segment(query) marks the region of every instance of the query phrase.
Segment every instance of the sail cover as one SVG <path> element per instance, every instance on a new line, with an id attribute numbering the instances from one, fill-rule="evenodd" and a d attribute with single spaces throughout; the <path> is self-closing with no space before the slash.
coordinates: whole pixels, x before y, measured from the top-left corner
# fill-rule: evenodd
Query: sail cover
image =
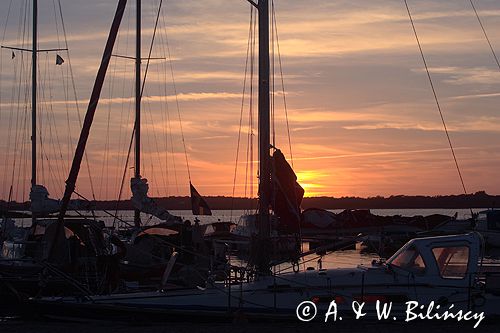
<path id="1" fill-rule="evenodd" d="M 133 177 L 135 178 L 131 178 L 131 184 L 132 196 L 131 201 L 133 204 L 134 208 L 139 210 L 145 213 L 150 214 L 160 219 L 172 224 L 181 222 L 181 219 L 178 217 L 170 214 L 167 210 L 162 207 L 158 206 L 154 199 L 150 198 L 148 194 L 149 187 L 147 179 L 139 177 L 139 178 Z"/>
<path id="2" fill-rule="evenodd" d="M 60 208 L 60 202 L 57 200 L 49 198 L 49 193 L 46 187 L 42 185 L 33 185 L 31 189 L 29 197 L 30 197 L 30 209 L 33 214 L 40 215 L 53 213 L 57 212 Z"/>
<path id="3" fill-rule="evenodd" d="M 271 204 L 273 209 L 279 220 L 279 228 L 288 232 L 298 232 L 300 226 L 301 214 L 300 206 L 303 198 L 304 192 L 303 188 L 298 184 L 296 175 L 281 151 L 278 149 L 273 153 L 272 160 L 273 169 L 272 178 L 274 193 L 273 199 Z"/>
<path id="4" fill-rule="evenodd" d="M 192 210 L 193 215 L 212 215 L 212 212 L 204 198 L 200 195 L 194 186 L 190 183 L 191 200 Z"/>
<path id="5" fill-rule="evenodd" d="M 52 199 L 49 197 L 49 193 L 46 187 L 42 185 L 34 185 L 31 189 L 29 197 L 30 197 L 30 211 L 34 214 L 38 216 L 42 216 L 47 215 L 58 212 L 61 206 L 61 201 L 56 199 Z M 71 200 L 68 205 L 68 209 L 75 210 L 93 210 L 94 208 L 91 202 L 78 199 L 74 200 Z"/>

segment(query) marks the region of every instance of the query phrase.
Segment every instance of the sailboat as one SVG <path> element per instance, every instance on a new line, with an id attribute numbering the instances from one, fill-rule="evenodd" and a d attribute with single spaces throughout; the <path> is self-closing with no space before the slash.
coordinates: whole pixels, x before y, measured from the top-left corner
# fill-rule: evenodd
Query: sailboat
<path id="1" fill-rule="evenodd" d="M 32 6 L 32 49 L 27 49 L 23 48 L 6 46 L 2 45 L 2 49 L 7 49 L 12 51 L 12 58 L 15 58 L 14 50 L 22 52 L 28 52 L 32 55 L 31 78 L 31 184 L 29 197 L 30 201 L 30 209 L 32 213 L 32 226 L 36 226 L 37 222 L 36 215 L 43 215 L 54 212 L 58 210 L 57 201 L 49 198 L 49 194 L 47 188 L 37 182 L 37 140 L 38 136 L 37 129 L 37 109 L 38 103 L 37 98 L 38 52 L 61 51 L 66 49 L 42 50 L 38 50 L 38 1 L 34 0 Z M 11 243 L 6 245 L 13 246 Z"/>
<path id="2" fill-rule="evenodd" d="M 52 213 L 59 211 L 61 202 L 50 198 L 46 187 L 37 182 L 37 140 L 38 136 L 37 121 L 37 113 L 38 53 L 63 51 L 67 48 L 43 50 L 38 48 L 38 0 L 32 0 L 32 49 L 27 49 L 4 46 L 2 48 L 32 53 L 31 98 L 31 187 L 30 194 L 31 226 L 25 229 L 9 223 L 9 236 L 5 233 L 0 237 L 2 248 L 0 259 L 0 286 L 1 304 L 12 304 L 24 297 L 36 295 L 78 294 L 87 293 L 91 290 L 97 291 L 101 288 L 103 273 L 107 265 L 104 258 L 110 254 L 108 250 L 110 243 L 103 237 L 104 222 L 69 216 L 64 218 L 65 228 L 58 229 L 57 218 L 50 217 Z M 62 239 L 56 251 L 52 249 L 53 239 Z M 56 65 L 61 65 L 64 61 L 61 56 L 56 55 Z M 73 202 L 68 202 L 68 207 L 73 207 Z M 8 230 L 6 223 L 2 231 Z"/>
<path id="3" fill-rule="evenodd" d="M 133 130 L 134 146 L 134 176 L 130 179 L 131 201 L 134 208 L 134 225 L 126 231 L 131 234 L 124 242 L 125 254 L 120 263 L 120 277 L 127 282 L 138 282 L 142 284 L 152 283 L 156 286 L 168 269 L 170 278 L 185 286 L 194 286 L 207 276 L 207 270 L 213 270 L 220 266 L 212 261 L 206 259 L 210 257 L 209 249 L 204 242 L 203 236 L 208 226 L 197 223 L 191 226 L 190 221 L 184 221 L 181 217 L 173 215 L 148 195 L 149 189 L 148 180 L 141 175 L 141 101 L 146 79 L 146 72 L 141 70 L 143 60 L 147 59 L 149 66 L 150 55 L 146 58 L 141 57 L 142 21 L 142 0 L 136 0 L 135 5 L 136 22 L 135 67 L 135 118 Z M 192 184 L 188 165 L 187 164 L 193 215 L 211 215 L 211 211 L 207 203 Z M 158 224 L 148 225 L 140 219 L 145 214 L 161 220 Z M 219 248 L 218 258 L 224 257 L 224 252 Z M 185 251 L 190 252 L 195 251 L 200 255 L 194 257 Z M 176 248 L 184 248 L 177 258 Z M 199 277 L 193 276 L 193 269 L 197 270 Z M 161 3 L 159 9 L 158 16 L 161 9 Z M 222 266 L 226 263 L 222 260 Z"/>
<path id="4" fill-rule="evenodd" d="M 56 52 L 68 51 L 68 48 L 60 48 L 40 49 L 38 45 L 38 1 L 34 0 L 31 7 L 32 21 L 31 49 L 20 47 L 2 45 L 1 48 L 12 52 L 12 59 L 16 58 L 14 52 L 26 52 L 31 54 L 31 105 L 31 131 L 30 135 L 31 147 L 31 173 L 29 199 L 29 209 L 32 221 L 31 225 L 28 229 L 22 228 L 18 228 L 14 232 L 18 237 L 8 237 L 8 235 L 3 235 L 7 241 L 21 241 L 30 236 L 29 233 L 37 233 L 36 228 L 43 228 L 51 223 L 50 218 L 53 214 L 58 212 L 60 207 L 60 201 L 50 197 L 47 187 L 39 182 L 39 162 L 41 154 L 39 154 L 42 139 L 39 124 L 39 113 L 38 109 L 40 101 L 40 95 L 38 87 L 41 81 L 38 76 L 40 71 L 38 57 L 39 53 L 55 53 L 56 57 L 55 66 L 61 66 L 66 61 Z M 9 254 L 10 252 L 8 248 L 16 248 L 15 244 L 9 243 L 4 243 L 7 248 L 5 257 L 13 259 Z M 71 201 L 70 206 L 73 210 L 79 206 L 78 201 Z M 9 202 L 11 201 L 12 185 L 9 196 Z M 22 218 L 27 217 L 20 214 L 16 214 Z M 11 229 L 15 228 L 11 222 Z M 60 12 L 62 18 L 62 9 Z M 6 220 L 6 224 L 10 222 Z"/>

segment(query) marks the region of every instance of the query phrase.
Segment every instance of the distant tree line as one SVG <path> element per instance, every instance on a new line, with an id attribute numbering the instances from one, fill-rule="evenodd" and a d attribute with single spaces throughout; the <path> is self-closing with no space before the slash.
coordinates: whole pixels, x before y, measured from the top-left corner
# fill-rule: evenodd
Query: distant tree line
<path id="1" fill-rule="evenodd" d="M 346 209 L 388 209 L 395 208 L 399 209 L 424 208 L 448 208 L 452 209 L 461 208 L 496 208 L 500 207 L 500 195 L 490 195 L 483 191 L 480 191 L 473 194 L 465 195 L 418 196 L 395 195 L 387 197 L 379 196 L 366 198 L 354 197 L 343 197 L 339 198 L 329 197 L 318 197 L 304 198 L 302 207 L 305 208 Z"/>
<path id="2" fill-rule="evenodd" d="M 480 191 L 473 194 L 465 195 L 416 196 L 399 195 L 395 195 L 387 197 L 379 196 L 365 198 L 357 197 L 312 197 L 304 198 L 302 204 L 302 208 L 345 209 L 381 209 L 442 208 L 446 209 L 475 208 L 500 208 L 500 195 L 490 195 L 483 191 Z M 220 196 L 210 196 L 205 198 L 212 210 L 233 210 L 254 209 L 257 207 L 257 199 L 239 198 L 235 198 Z M 190 197 L 172 197 L 156 198 L 157 203 L 161 206 L 171 210 L 191 210 L 191 205 Z M 94 201 L 89 204 L 96 210 L 130 210 L 134 208 L 129 200 L 117 201 Z M 29 210 L 29 202 L 20 203 L 0 201 L 0 210 Z"/>

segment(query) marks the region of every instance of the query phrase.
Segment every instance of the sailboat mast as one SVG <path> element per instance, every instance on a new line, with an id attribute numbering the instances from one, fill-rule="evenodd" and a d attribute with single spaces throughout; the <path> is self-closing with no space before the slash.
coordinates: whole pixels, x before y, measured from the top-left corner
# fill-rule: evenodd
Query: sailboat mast
<path id="1" fill-rule="evenodd" d="M 134 178 L 140 178 L 141 148 L 141 144 L 140 140 L 141 134 L 141 67 L 141 0 L 136 0 L 136 48 L 135 71 L 135 142 L 135 160 L 134 171 L 135 171 Z M 140 227 L 141 223 L 140 218 L 140 210 L 135 209 L 134 214 L 134 223 L 135 227 Z"/>
<path id="2" fill-rule="evenodd" d="M 270 153 L 270 72 L 269 49 L 269 11 L 268 0 L 258 0 L 259 40 L 259 83 L 258 106 L 259 138 L 259 158 L 260 162 L 259 171 L 259 237 L 263 246 L 270 236 L 270 214 L 269 210 L 271 199 L 271 176 Z M 269 252 L 262 246 L 263 249 L 259 255 L 258 268 L 260 272 L 267 272 L 269 268 Z"/>
<path id="3" fill-rule="evenodd" d="M 31 135 L 32 151 L 31 161 L 32 166 L 31 175 L 31 189 L 33 190 L 37 182 L 37 132 L 36 134 L 37 126 L 37 59 L 37 54 L 38 52 L 37 47 L 38 9 L 38 0 L 33 0 L 33 20 L 32 24 L 33 28 L 32 35 L 32 131 Z M 36 224 L 36 219 L 33 215 L 33 224 Z"/>

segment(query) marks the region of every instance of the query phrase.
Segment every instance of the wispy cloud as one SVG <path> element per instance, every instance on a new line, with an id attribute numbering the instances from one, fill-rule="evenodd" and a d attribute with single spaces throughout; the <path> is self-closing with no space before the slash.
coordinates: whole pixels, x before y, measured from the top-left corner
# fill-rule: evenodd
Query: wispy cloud
<path id="1" fill-rule="evenodd" d="M 340 159 L 356 157 L 384 156 L 395 155 L 423 154 L 436 152 L 449 151 L 449 147 L 444 148 L 426 149 L 413 150 L 397 151 L 384 151 L 368 152 L 352 153 L 336 155 L 329 155 L 310 157 L 298 157 L 294 159 L 298 160 L 312 160 L 335 159 Z M 454 150 L 468 150 L 477 149 L 477 147 L 455 147 Z"/>
<path id="2" fill-rule="evenodd" d="M 500 93 L 481 93 L 479 94 L 475 94 L 456 96 L 450 97 L 450 99 L 460 100 L 473 99 L 488 98 L 499 97 L 500 95 Z"/>
<path id="3" fill-rule="evenodd" d="M 485 84 L 489 85 L 494 84 L 500 84 L 500 72 L 498 68 L 476 67 L 464 68 L 466 67 L 430 67 L 429 69 L 432 74 L 438 74 L 443 76 L 442 82 L 458 85 L 470 84 L 477 85 Z M 414 69 L 413 71 L 421 73 L 425 71 L 424 69 Z"/>

